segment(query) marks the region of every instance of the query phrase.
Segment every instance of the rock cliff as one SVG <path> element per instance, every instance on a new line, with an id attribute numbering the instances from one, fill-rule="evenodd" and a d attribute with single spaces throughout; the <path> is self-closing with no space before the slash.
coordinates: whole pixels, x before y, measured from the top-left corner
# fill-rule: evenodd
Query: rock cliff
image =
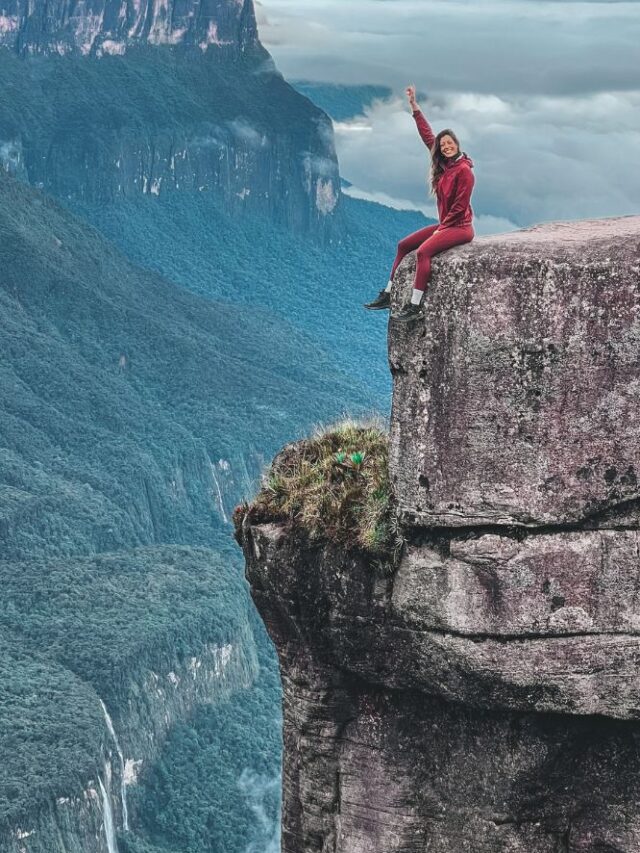
<path id="1" fill-rule="evenodd" d="M 423 317 L 410 326 L 390 324 L 389 359 L 394 382 L 389 471 L 405 546 L 393 571 L 381 571 L 362 551 L 346 549 L 298 524 L 245 512 L 239 532 L 254 598 L 278 649 L 284 679 L 285 747 L 283 850 L 287 853 L 390 853 L 409 850 L 436 853 L 636 853 L 640 842 L 640 486 L 640 216 L 590 222 L 555 223 L 473 241 L 436 259 Z M 415 265 L 410 257 L 397 274 L 394 303 L 407 299 Z"/>
<path id="2" fill-rule="evenodd" d="M 339 220 L 340 183 L 330 118 L 285 82 L 259 39 L 252 0 L 92 0 L 55 2 L 10 0 L 0 8 L 0 167 L 68 203 L 98 203 L 171 193 L 212 193 L 223 201 L 231 215 L 259 212 L 275 222 L 322 239 L 331 235 Z"/>
<path id="3" fill-rule="evenodd" d="M 230 643 L 193 645 L 191 658 L 171 661 L 169 657 L 159 666 L 141 666 L 131 674 L 121 673 L 123 692 L 118 716 L 113 719 L 98 694 L 92 694 L 96 713 L 103 715 L 103 735 L 99 750 L 91 758 L 95 761 L 93 767 L 75 767 L 79 784 L 66 787 L 53 777 L 50 785 L 58 794 L 40 798 L 12 824 L 0 826 L 0 850 L 8 853 L 118 853 L 118 836 L 126 836 L 138 821 L 129 796 L 142 774 L 158 759 L 168 730 L 175 724 L 189 719 L 196 708 L 223 702 L 234 693 L 250 687 L 258 675 L 255 642 L 247 626 Z"/>
<path id="4" fill-rule="evenodd" d="M 122 55 L 131 44 L 142 43 L 157 45 L 190 45 L 206 50 L 209 45 L 242 51 L 258 43 L 257 28 L 252 0 L 204 0 L 201 4 L 176 0 L 82 0 L 78 2 L 63 0 L 53 3 L 29 2 L 25 0 L 8 0 L 3 5 L 0 17 L 0 44 L 22 54 L 65 54 L 76 51 L 84 55 Z"/>
<path id="5" fill-rule="evenodd" d="M 139 823 L 132 791 L 159 756 L 171 726 L 187 721 L 200 708 L 225 702 L 231 695 L 249 689 L 259 676 L 258 644 L 251 625 L 251 605 L 240 573 L 212 550 L 170 546 L 161 546 L 84 558 L 7 563 L 0 559 L 0 580 L 3 591 L 2 655 L 0 659 L 0 726 L 3 761 L 0 773 L 0 850 L 10 853 L 118 853 L 117 834 L 129 835 Z"/>

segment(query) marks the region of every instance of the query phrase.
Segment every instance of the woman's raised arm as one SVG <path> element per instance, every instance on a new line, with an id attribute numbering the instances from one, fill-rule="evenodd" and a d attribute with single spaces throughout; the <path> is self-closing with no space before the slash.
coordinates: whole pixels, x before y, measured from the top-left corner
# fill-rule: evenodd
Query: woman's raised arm
<path id="1" fill-rule="evenodd" d="M 430 125 L 417 104 L 416 95 L 416 89 L 414 84 L 407 87 L 406 92 L 412 112 L 413 117 L 416 122 L 417 128 L 420 136 L 431 152 L 435 142 L 435 136 Z"/>

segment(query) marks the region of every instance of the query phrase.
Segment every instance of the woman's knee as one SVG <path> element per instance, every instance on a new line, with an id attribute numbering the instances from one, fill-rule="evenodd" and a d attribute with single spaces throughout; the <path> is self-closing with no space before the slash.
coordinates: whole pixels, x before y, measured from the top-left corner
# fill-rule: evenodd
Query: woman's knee
<path id="1" fill-rule="evenodd" d="M 422 262 L 427 261 L 432 257 L 432 253 L 430 245 L 423 245 L 418 248 L 417 252 L 417 256 L 418 262 Z"/>

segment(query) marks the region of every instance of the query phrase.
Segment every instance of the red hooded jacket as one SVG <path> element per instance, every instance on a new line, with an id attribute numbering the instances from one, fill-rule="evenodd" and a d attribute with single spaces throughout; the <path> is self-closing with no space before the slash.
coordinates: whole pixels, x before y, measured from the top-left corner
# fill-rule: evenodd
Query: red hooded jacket
<path id="1" fill-rule="evenodd" d="M 465 152 L 455 159 L 447 160 L 444 166 L 444 171 L 438 182 L 436 193 L 439 221 L 439 230 L 450 227 L 468 226 L 472 224 L 473 212 L 470 201 L 475 179 L 472 171 L 473 162 Z M 435 136 L 430 125 L 421 111 L 417 110 L 412 113 L 420 135 L 426 146 L 432 151 L 435 143 Z"/>

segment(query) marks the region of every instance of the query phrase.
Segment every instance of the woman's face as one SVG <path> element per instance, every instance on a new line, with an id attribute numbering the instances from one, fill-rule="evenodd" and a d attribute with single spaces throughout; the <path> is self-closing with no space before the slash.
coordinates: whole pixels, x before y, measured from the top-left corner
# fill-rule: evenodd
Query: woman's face
<path id="1" fill-rule="evenodd" d="M 440 139 L 440 150 L 443 155 L 448 158 L 458 155 L 458 146 L 450 135 L 446 134 Z"/>

